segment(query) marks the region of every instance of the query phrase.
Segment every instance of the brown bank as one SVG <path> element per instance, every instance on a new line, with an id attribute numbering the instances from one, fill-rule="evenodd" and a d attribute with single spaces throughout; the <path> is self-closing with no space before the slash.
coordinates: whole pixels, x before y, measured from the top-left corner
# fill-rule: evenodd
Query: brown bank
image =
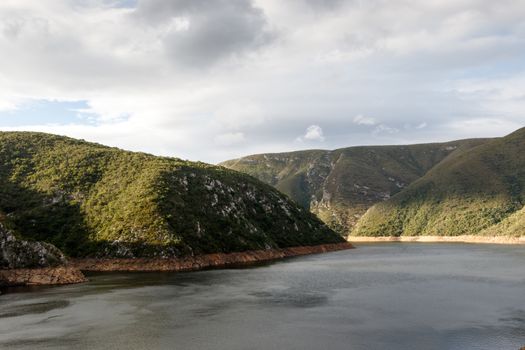
<path id="1" fill-rule="evenodd" d="M 61 251 L 52 244 L 35 241 L 27 241 L 19 239 L 9 230 L 0 223 L 0 287 L 26 285 L 49 285 L 78 283 L 87 281 L 81 271 L 69 265 L 66 258 Z"/>
<path id="2" fill-rule="evenodd" d="M 34 285 L 53 285 L 72 284 L 88 281 L 79 269 L 68 266 L 60 266 L 58 267 L 35 268 L 29 269 L 8 269 L 0 270 L 0 285 L 9 286 Z"/>
<path id="3" fill-rule="evenodd" d="M 314 246 L 303 246 L 280 249 L 259 250 L 233 253 L 216 253 L 190 257 L 160 259 L 150 258 L 120 259 L 77 259 L 72 261 L 72 265 L 82 271 L 185 271 L 196 270 L 215 267 L 225 267 L 233 265 L 248 264 L 310 254 L 316 254 L 350 249 L 354 248 L 348 241 L 343 243 L 318 245 Z"/>
<path id="4" fill-rule="evenodd" d="M 357 236 L 349 236 L 347 240 L 354 243 L 363 242 L 409 242 L 432 243 L 465 243 L 488 244 L 525 244 L 525 236 L 519 237 L 491 236 L 462 235 L 460 236 L 385 236 L 379 237 Z"/>
<path id="5" fill-rule="evenodd" d="M 185 271 L 196 270 L 214 267 L 225 267 L 230 265 L 247 264 L 304 255 L 337 251 L 353 248 L 352 244 L 345 242 L 344 243 L 294 247 L 289 248 L 251 251 L 232 253 L 220 253 L 178 258 L 148 258 L 120 259 L 116 258 L 108 259 L 95 259 L 91 258 L 75 259 L 65 266 L 53 267 L 31 268 L 0 269 L 0 286 L 45 285 L 56 285 L 80 283 L 88 281 L 81 271 L 171 271 Z"/>

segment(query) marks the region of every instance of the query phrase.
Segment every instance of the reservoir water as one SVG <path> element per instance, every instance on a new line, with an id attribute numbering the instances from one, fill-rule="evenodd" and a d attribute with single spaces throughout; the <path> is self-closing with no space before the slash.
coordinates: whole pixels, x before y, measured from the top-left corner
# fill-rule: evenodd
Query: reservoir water
<path id="1" fill-rule="evenodd" d="M 517 350 L 525 345 L 525 246 L 446 244 L 382 243 L 378 244 L 359 244 L 358 249 L 290 259 L 256 267 L 181 273 L 114 273 L 89 275 L 90 282 L 78 285 L 12 290 L 0 296 L 0 349 L 317 349 L 384 350 L 458 349 Z"/>

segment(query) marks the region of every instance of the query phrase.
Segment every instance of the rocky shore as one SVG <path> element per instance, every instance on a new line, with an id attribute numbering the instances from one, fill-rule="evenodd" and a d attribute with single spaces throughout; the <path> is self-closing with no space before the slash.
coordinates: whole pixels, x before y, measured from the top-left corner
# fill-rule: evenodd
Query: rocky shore
<path id="1" fill-rule="evenodd" d="M 72 284 L 88 281 L 79 269 L 68 266 L 60 266 L 58 267 L 37 268 L 25 269 L 9 269 L 0 270 L 0 286 L 13 286 L 36 285 L 53 285 Z"/>
<path id="2" fill-rule="evenodd" d="M 261 250 L 231 253 L 223 253 L 209 254 L 191 257 L 162 259 L 146 258 L 124 259 L 77 259 L 72 261 L 72 265 L 78 269 L 84 271 L 188 271 L 216 267 L 224 267 L 234 265 L 240 265 L 273 260 L 290 257 L 336 251 L 354 248 L 351 243 L 345 242 L 344 243 L 328 244 L 309 246 L 292 247 L 283 249 L 277 249 Z"/>
<path id="3" fill-rule="evenodd" d="M 354 243 L 359 242 L 410 242 L 433 243 L 468 243 L 491 244 L 525 244 L 525 236 L 520 237 L 486 236 L 462 235 L 464 236 L 403 236 L 399 237 L 393 236 L 377 237 L 355 236 L 350 236 L 347 240 Z"/>
<path id="4" fill-rule="evenodd" d="M 78 283 L 86 281 L 86 279 L 80 270 L 68 265 L 67 260 L 60 250 L 51 244 L 35 241 L 28 241 L 17 239 L 14 234 L 0 223 L 0 287 L 4 287 L 26 285 L 52 285 Z"/>
<path id="5" fill-rule="evenodd" d="M 0 269 L 0 287 L 31 285 L 56 285 L 80 283 L 87 281 L 82 271 L 188 271 L 216 267 L 247 264 L 304 255 L 322 253 L 354 248 L 351 243 L 345 242 L 334 244 L 328 244 L 313 246 L 304 246 L 279 249 L 262 250 L 232 253 L 220 253 L 178 258 L 140 258 L 128 259 L 110 258 L 98 259 L 94 258 L 74 259 L 66 265 L 51 267 L 22 268 Z"/>

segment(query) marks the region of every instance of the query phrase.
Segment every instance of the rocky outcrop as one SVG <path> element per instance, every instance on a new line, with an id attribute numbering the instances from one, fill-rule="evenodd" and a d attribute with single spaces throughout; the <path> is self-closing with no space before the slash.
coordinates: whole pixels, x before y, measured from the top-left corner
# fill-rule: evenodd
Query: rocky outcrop
<path id="1" fill-rule="evenodd" d="M 71 266 L 60 266 L 58 267 L 39 268 L 27 269 L 18 269 L 0 270 L 0 286 L 38 285 L 54 285 L 71 284 L 85 282 L 87 280 L 80 270 Z"/>
<path id="2" fill-rule="evenodd" d="M 185 271 L 196 270 L 215 267 L 223 267 L 235 265 L 249 264 L 297 256 L 329 252 L 354 248 L 350 243 L 327 244 L 312 246 L 305 246 L 277 249 L 260 250 L 232 253 L 220 253 L 186 257 L 181 258 L 155 259 L 147 258 L 125 259 L 77 259 L 71 262 L 77 268 L 83 271 Z"/>
<path id="3" fill-rule="evenodd" d="M 0 286 L 31 285 L 47 285 L 77 283 L 86 281 L 84 275 L 77 269 L 71 266 L 67 266 L 67 261 L 62 252 L 57 248 L 50 244 L 42 242 L 31 242 L 18 239 L 0 223 Z"/>
<path id="4" fill-rule="evenodd" d="M 0 223 L 0 269 L 31 268 L 58 266 L 66 264 L 66 260 L 62 252 L 57 248 L 50 244 L 42 242 L 35 242 L 20 240 L 15 237 L 12 232 L 6 229 Z"/>

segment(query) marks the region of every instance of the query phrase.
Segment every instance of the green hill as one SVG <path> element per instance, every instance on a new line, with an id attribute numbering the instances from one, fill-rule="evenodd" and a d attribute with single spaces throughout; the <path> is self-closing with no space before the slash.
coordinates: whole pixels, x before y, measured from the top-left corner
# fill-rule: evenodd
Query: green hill
<path id="1" fill-rule="evenodd" d="M 140 153 L 129 152 L 69 138 L 39 133 L 17 132 L 0 132 L 0 221 L 21 239 L 49 242 L 71 256 L 172 256 L 218 252 L 224 252 L 341 242 L 342 239 L 314 216 L 271 187 L 249 176 L 221 167 Z"/>
<path id="2" fill-rule="evenodd" d="M 252 175 L 282 191 L 304 207 L 309 209 L 335 230 L 344 235 L 349 234 L 359 219 L 372 205 L 387 200 L 427 173 L 430 169 L 440 162 L 486 142 L 485 138 L 441 143 L 400 146 L 369 146 L 344 148 L 332 151 L 312 150 L 284 153 L 255 155 L 225 162 L 220 165 Z"/>
<path id="3" fill-rule="evenodd" d="M 525 212 L 523 208 L 525 201 L 525 127 L 503 138 L 494 139 L 486 143 L 446 159 L 431 170 L 423 177 L 412 184 L 388 201 L 376 205 L 368 211 L 358 224 L 354 234 L 363 236 L 438 235 L 452 236 L 477 234 L 484 235 L 502 235 L 519 236 L 525 234 Z"/>

